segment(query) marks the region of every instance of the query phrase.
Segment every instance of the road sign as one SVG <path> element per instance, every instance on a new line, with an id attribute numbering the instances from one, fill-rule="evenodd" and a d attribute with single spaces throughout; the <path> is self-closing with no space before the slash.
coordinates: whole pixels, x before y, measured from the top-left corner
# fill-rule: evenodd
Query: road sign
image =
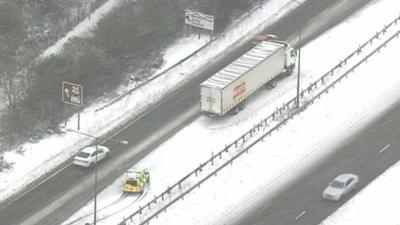
<path id="1" fill-rule="evenodd" d="M 209 30 L 213 30 L 214 28 L 214 16 L 204 14 L 187 9 L 185 11 L 185 22 L 186 24 L 198 27 Z"/>
<path id="2" fill-rule="evenodd" d="M 82 106 L 83 104 L 83 86 L 76 84 L 71 83 L 63 81 L 62 84 L 62 101 L 65 103 L 74 105 L 78 106 Z"/>

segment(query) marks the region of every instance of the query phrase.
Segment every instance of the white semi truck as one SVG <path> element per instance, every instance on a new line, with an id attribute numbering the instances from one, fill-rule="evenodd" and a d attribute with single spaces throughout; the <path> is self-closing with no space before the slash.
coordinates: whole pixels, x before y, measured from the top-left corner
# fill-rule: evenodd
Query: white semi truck
<path id="1" fill-rule="evenodd" d="M 211 117 L 221 117 L 228 113 L 235 114 L 244 108 L 246 104 L 247 98 L 258 90 L 263 87 L 272 88 L 276 86 L 277 79 L 281 76 L 287 76 L 291 74 L 295 65 L 297 52 L 285 42 L 274 40 L 260 41 L 256 46 L 209 78 L 202 83 L 200 89 L 200 112 Z"/>

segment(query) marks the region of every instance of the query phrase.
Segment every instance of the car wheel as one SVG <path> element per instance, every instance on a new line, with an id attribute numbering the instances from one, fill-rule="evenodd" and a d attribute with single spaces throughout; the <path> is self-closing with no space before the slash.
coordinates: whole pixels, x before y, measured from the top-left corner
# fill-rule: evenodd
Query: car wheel
<path id="1" fill-rule="evenodd" d="M 94 162 L 91 162 L 89 166 L 92 167 L 94 164 Z"/>

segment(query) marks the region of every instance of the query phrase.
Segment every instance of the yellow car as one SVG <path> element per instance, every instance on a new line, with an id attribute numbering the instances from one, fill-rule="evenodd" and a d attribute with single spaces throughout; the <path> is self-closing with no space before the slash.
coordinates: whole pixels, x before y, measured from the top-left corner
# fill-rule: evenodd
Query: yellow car
<path id="1" fill-rule="evenodd" d="M 149 175 L 149 171 L 146 169 L 144 169 L 139 171 L 129 170 L 127 171 L 123 180 L 123 191 L 126 193 L 142 193 L 146 184 L 149 184 L 150 179 Z"/>

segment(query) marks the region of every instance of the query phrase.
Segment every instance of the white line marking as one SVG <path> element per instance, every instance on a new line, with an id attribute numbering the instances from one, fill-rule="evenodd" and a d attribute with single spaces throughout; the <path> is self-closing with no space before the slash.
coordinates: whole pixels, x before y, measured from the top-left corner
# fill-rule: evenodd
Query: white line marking
<path id="1" fill-rule="evenodd" d="M 259 215 L 260 214 L 264 213 L 267 209 L 271 207 L 271 204 L 269 204 L 267 205 L 258 211 Z"/>
<path id="2" fill-rule="evenodd" d="M 51 179 L 58 174 L 63 171 L 73 163 L 71 162 L 70 162 L 66 164 L 66 165 L 55 172 L 47 177 L 46 177 L 38 183 L 29 188 L 25 190 L 21 190 L 21 194 L 17 195 L 19 193 L 15 193 L 17 197 L 13 198 L 11 197 L 12 200 L 9 201 L 0 207 L 0 210 L 12 204 L 18 200 L 22 198 L 33 190 L 37 188 L 39 186 Z"/>
<path id="3" fill-rule="evenodd" d="M 297 220 L 305 214 L 306 214 L 306 211 L 304 211 L 300 213 L 295 219 L 296 220 Z"/>
<path id="4" fill-rule="evenodd" d="M 380 150 L 379 149 L 379 153 L 382 153 L 383 152 L 390 147 L 390 144 L 387 145 L 383 148 Z"/>

